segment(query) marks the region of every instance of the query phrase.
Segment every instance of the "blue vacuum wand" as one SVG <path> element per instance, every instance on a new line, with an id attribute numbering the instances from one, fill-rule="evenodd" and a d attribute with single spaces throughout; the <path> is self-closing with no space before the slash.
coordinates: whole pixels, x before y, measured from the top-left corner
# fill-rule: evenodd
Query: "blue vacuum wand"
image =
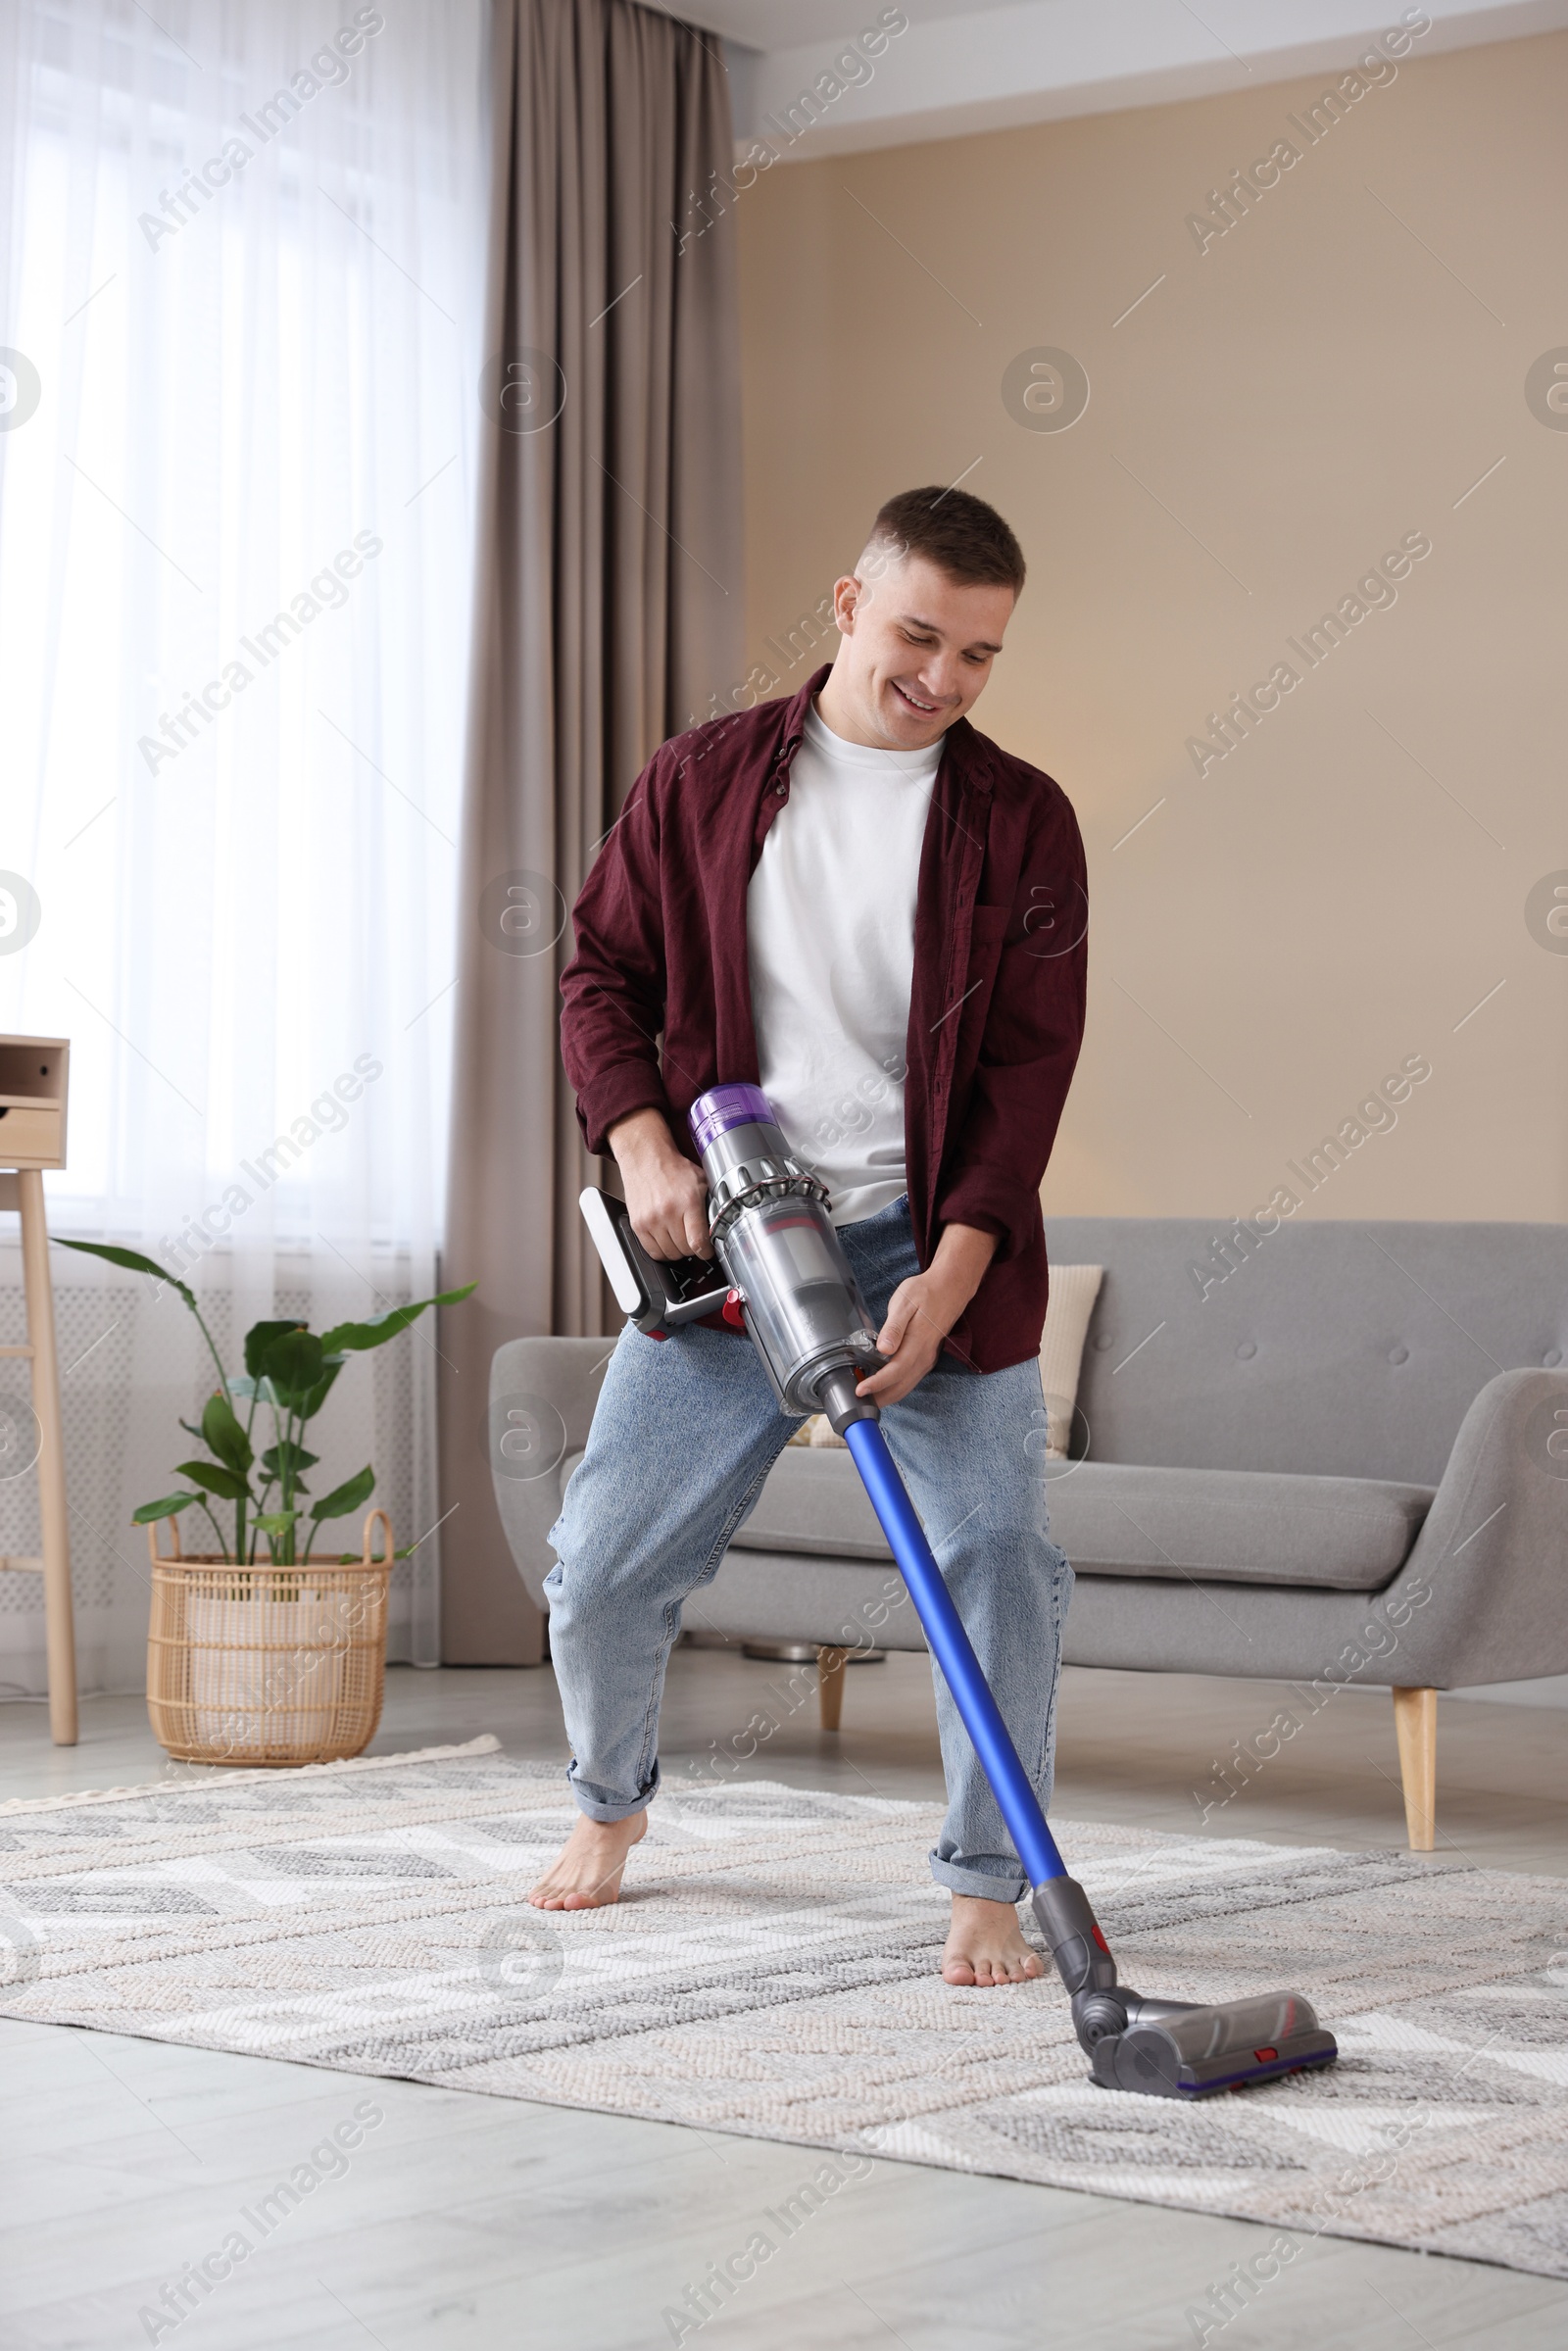
<path id="1" fill-rule="evenodd" d="M 656 1260 L 638 1245 L 623 1204 L 591 1188 L 582 1195 L 583 1212 L 618 1300 L 638 1327 L 654 1338 L 716 1313 L 750 1333 L 784 1414 L 824 1413 L 850 1449 L 1033 1889 L 1032 1907 L 1071 2000 L 1074 2025 L 1097 2082 L 1108 2087 L 1189 2098 L 1334 2061 L 1338 2046 L 1303 1997 L 1286 1992 L 1206 2006 L 1142 1997 L 1118 1983 L 1115 1963 L 1083 1887 L 1070 1877 L 881 1431 L 879 1407 L 856 1394 L 859 1381 L 880 1364 L 868 1310 L 830 1218 L 827 1191 L 796 1160 L 760 1089 L 730 1083 L 700 1097 L 688 1116 L 710 1189 L 710 1241 L 723 1282 L 709 1259 Z"/>

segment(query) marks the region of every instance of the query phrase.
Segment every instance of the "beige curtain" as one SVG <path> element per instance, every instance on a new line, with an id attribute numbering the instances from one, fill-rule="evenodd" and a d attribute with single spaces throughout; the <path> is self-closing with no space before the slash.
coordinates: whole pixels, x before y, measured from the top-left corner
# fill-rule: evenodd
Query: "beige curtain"
<path id="1" fill-rule="evenodd" d="M 730 179 L 731 123 L 726 73 L 716 39 L 626 0 L 493 0 L 493 166 L 474 670 L 463 855 L 451 1171 L 443 1280 L 479 1279 L 474 1298 L 441 1316 L 442 1649 L 449 1663 L 531 1663 L 541 1655 L 541 1624 L 516 1576 L 493 1501 L 487 1388 L 494 1348 L 516 1335 L 597 1333 L 606 1327 L 603 1284 L 574 1202 L 598 1167 L 583 1154 L 558 1050 L 558 975 L 570 951 L 569 905 L 633 778 L 653 750 L 729 689 L 741 648 L 739 380 L 732 218 L 702 193 Z"/>

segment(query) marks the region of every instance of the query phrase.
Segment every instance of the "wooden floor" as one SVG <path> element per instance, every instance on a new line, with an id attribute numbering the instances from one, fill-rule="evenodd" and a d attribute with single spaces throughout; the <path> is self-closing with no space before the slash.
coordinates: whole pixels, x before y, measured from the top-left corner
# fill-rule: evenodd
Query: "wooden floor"
<path id="1" fill-rule="evenodd" d="M 677 2339 L 666 2313 L 810 2174 L 802 2149 L 122 2038 L 0 2022 L 0 2351 L 125 2351 L 150 2339 L 140 2313 L 370 2095 L 383 2114 L 352 2158 L 160 2341 L 185 2350 L 398 2351 L 653 2351 Z M 1267 2228 L 881 2161 L 808 2221 L 710 2322 L 679 2338 L 728 2351 L 1171 2351 L 1200 2339 L 1187 2312 L 1273 2236 Z M 1393 1716 L 1387 1693 L 1345 1690 L 1265 1766 L 1215 1776 L 1290 1700 L 1272 1686 L 1081 1672 L 1064 1679 L 1056 1819 L 1069 1852 L 1075 1817 L 1350 1848 L 1403 1843 Z M 1568 2339 L 1568 2285 L 1486 2267 L 1320 2237 L 1209 2342 L 1228 2351 L 1413 2351 L 1427 2345 L 1555 2351 Z M 739 1736 L 756 1715 L 774 1726 L 744 1771 L 799 1784 L 914 1796 L 941 1792 L 928 1670 L 913 1656 L 849 1669 L 842 1733 L 825 1736 L 780 1667 L 691 1649 L 676 1654 L 663 1724 L 666 1772 Z M 1568 1710 L 1444 1699 L 1439 1728 L 1439 1848 L 1489 1867 L 1568 1875 L 1560 1791 L 1568 1780 Z M 513 1753 L 565 1757 L 550 1672 L 403 1671 L 390 1674 L 381 1753 L 496 1732 Z M 139 1700 L 87 1700 L 78 1748 L 52 1749 L 41 1706 L 0 1704 L 0 1797 L 188 1776 L 153 1744 Z"/>

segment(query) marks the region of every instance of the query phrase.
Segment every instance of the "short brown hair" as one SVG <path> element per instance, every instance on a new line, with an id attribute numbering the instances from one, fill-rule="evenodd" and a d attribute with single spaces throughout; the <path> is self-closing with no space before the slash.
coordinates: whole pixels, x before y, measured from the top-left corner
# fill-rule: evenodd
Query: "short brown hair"
<path id="1" fill-rule="evenodd" d="M 901 492 L 884 503 L 874 521 L 869 546 L 895 545 L 900 553 L 923 556 L 958 583 L 1007 585 L 1017 595 L 1025 584 L 1026 568 L 1020 545 L 1009 525 L 988 503 L 961 489 L 931 485 Z"/>

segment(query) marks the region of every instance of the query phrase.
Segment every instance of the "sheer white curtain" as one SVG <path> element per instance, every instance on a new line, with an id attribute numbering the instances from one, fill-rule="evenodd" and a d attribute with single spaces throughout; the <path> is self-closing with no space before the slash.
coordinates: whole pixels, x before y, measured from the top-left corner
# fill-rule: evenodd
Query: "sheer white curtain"
<path id="1" fill-rule="evenodd" d="M 298 1312 L 319 1326 L 436 1287 L 469 612 L 484 213 L 481 0 L 353 8 L 346 0 L 7 0 L 0 38 L 0 1030 L 71 1038 L 70 1166 L 45 1180 L 55 1231 L 122 1241 L 186 1273 L 229 1351 L 254 1318 Z M 172 1294 L 56 1250 L 83 1687 L 140 1687 L 147 1597 L 145 1539 L 125 1522 L 191 1448 L 176 1425 L 207 1386 L 191 1321 Z M 434 1316 L 378 1355 L 349 1364 L 321 1420 L 317 1491 L 373 1460 L 404 1543 L 435 1521 Z M 37 1580 L 0 1575 L 0 1685 L 42 1687 Z M 440 1534 L 398 1573 L 393 1653 L 433 1661 Z M 0 1551 L 34 1550 L 32 1479 L 0 1476 Z M 16 1295 L 0 1299 L 0 1342 L 20 1335 Z"/>

